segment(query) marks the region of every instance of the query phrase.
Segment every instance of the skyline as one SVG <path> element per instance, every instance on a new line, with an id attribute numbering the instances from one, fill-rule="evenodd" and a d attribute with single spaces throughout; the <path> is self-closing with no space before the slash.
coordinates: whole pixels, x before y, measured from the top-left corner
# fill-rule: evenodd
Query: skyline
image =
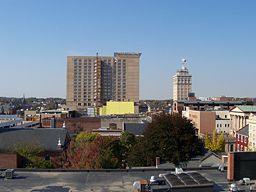
<path id="1" fill-rule="evenodd" d="M 188 61 L 187 67 L 192 77 L 192 91 L 196 93 L 197 97 L 202 96 L 206 97 L 213 96 L 256 97 L 256 91 L 251 88 L 256 67 L 253 60 L 256 43 L 256 28 L 254 19 L 256 15 L 254 9 L 256 5 L 255 1 L 205 1 L 201 0 L 191 1 L 187 0 L 171 1 L 130 1 L 121 3 L 115 0 L 104 2 L 99 0 L 93 1 L 48 1 L 16 1 L 0 1 L 0 21 L 2 28 L 0 32 L 0 57 L 1 67 L 0 74 L 4 82 L 0 83 L 1 96 L 22 97 L 24 93 L 28 97 L 59 97 L 66 98 L 66 72 L 67 56 L 95 56 L 97 51 L 101 56 L 110 55 L 114 52 L 141 52 L 140 81 L 140 99 L 170 99 L 172 95 L 172 77 L 181 66 L 181 59 L 185 57 Z"/>

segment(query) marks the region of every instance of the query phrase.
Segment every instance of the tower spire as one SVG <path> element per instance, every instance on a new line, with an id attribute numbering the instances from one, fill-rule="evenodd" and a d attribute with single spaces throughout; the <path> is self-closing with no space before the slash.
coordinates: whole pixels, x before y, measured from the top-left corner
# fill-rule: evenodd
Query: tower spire
<path id="1" fill-rule="evenodd" d="M 184 57 L 183 59 L 181 59 L 182 64 L 182 68 L 180 69 L 185 70 L 187 69 L 185 65 L 186 65 L 187 61 Z"/>

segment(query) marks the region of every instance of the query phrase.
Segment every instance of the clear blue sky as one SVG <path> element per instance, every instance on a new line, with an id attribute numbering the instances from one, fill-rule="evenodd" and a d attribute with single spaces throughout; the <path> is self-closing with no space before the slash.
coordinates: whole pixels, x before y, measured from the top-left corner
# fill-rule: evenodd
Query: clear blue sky
<path id="1" fill-rule="evenodd" d="M 249 96 L 256 97 L 255 81 L 256 69 L 255 55 L 256 51 L 256 0 L 250 0 L 169 0 L 89 0 L 72 0 L 68 1 L 62 0 L 0 0 L 0 7 L 0 96 L 9 96 L 22 97 L 23 93 L 28 97 L 32 96 L 41 97 L 66 97 L 66 55 L 95 55 L 96 51 L 101 55 L 112 55 L 116 51 L 124 51 L 141 52 L 140 99 L 164 99 L 171 98 L 172 92 L 172 83 L 171 78 L 180 66 L 180 59 L 184 57 L 188 59 L 188 67 L 193 77 L 193 90 L 197 96 L 218 96 L 222 95 L 242 97 Z"/>

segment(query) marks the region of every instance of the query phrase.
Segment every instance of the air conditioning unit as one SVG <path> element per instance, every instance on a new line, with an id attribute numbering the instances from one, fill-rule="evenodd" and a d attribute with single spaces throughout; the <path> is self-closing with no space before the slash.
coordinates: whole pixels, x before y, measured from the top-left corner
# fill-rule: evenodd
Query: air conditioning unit
<path id="1" fill-rule="evenodd" d="M 8 179 L 12 179 L 14 176 L 14 169 L 8 169 L 6 170 L 5 171 L 5 178 Z"/>

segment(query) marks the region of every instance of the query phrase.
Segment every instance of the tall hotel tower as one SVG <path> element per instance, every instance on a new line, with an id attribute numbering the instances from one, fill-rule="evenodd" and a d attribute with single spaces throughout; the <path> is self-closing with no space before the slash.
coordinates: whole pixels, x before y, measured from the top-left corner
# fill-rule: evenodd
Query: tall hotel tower
<path id="1" fill-rule="evenodd" d="M 192 90 L 192 75 L 190 75 L 188 70 L 186 66 L 185 66 L 187 61 L 185 60 L 187 59 L 182 59 L 182 65 L 181 69 L 177 71 L 175 75 L 173 77 L 173 101 L 182 100 L 187 100 L 189 94 Z"/>
<path id="2" fill-rule="evenodd" d="M 141 53 L 124 53 L 114 53 L 114 57 L 110 56 L 89 56 L 67 56 L 67 96 L 66 101 L 67 107 L 77 110 L 84 110 L 88 108 L 99 108 L 107 101 L 111 100 L 116 101 L 130 101 L 139 102 L 139 85 L 140 59 Z"/>

